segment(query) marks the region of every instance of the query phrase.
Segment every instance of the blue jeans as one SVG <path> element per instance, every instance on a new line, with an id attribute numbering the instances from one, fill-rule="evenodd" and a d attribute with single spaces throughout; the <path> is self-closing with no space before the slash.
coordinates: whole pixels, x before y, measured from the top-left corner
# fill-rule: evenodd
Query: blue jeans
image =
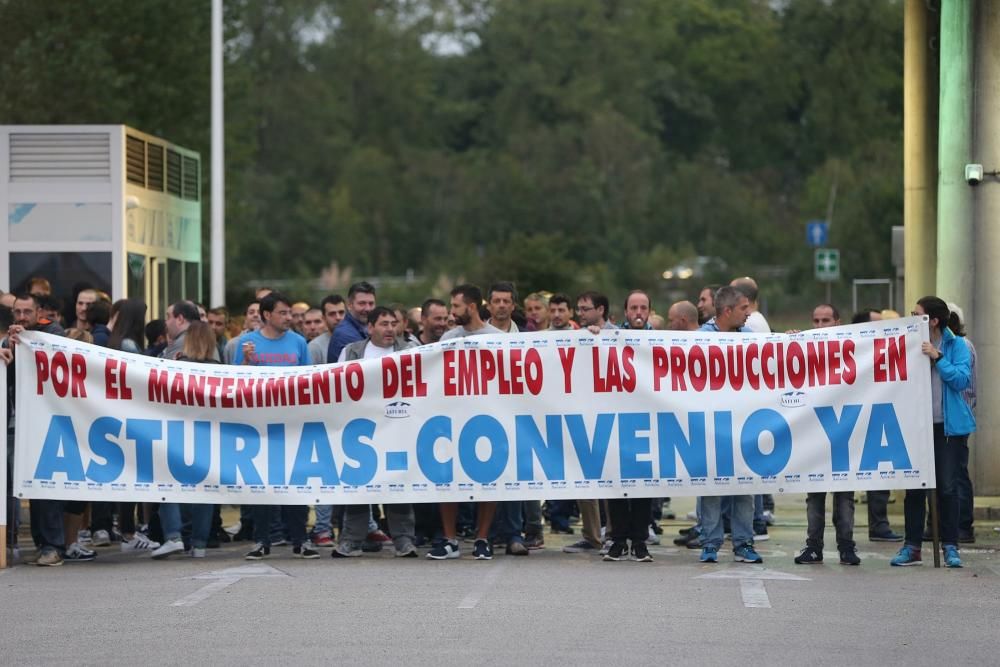
<path id="1" fill-rule="evenodd" d="M 314 509 L 315 513 L 315 518 L 313 530 L 314 535 L 328 534 L 332 532 L 332 527 L 333 505 L 316 505 Z"/>
<path id="2" fill-rule="evenodd" d="M 523 501 L 505 501 L 498 503 L 491 531 L 497 538 L 509 544 L 513 542 L 523 542 L 522 530 L 523 522 Z"/>
<path id="3" fill-rule="evenodd" d="M 213 504 L 184 504 L 184 513 L 190 524 L 190 539 L 192 546 L 199 548 L 205 548 L 210 533 L 213 510 Z M 180 540 L 182 536 L 183 523 L 181 505 L 177 503 L 160 503 L 158 511 L 163 535 L 165 540 Z"/>
<path id="4" fill-rule="evenodd" d="M 959 505 L 958 488 L 961 469 L 962 444 L 967 446 L 968 435 L 958 436 L 945 436 L 943 424 L 934 424 L 934 449 L 941 544 L 958 545 Z M 927 491 L 923 489 L 908 489 L 904 501 L 905 531 L 905 544 L 920 549 L 926 515 Z"/>
<path id="5" fill-rule="evenodd" d="M 739 496 L 707 496 L 701 498 L 701 541 L 703 546 L 709 546 L 719 550 L 723 542 L 723 501 L 729 501 L 733 548 L 735 549 L 747 544 L 752 544 L 753 530 L 754 501 L 751 495 Z"/>

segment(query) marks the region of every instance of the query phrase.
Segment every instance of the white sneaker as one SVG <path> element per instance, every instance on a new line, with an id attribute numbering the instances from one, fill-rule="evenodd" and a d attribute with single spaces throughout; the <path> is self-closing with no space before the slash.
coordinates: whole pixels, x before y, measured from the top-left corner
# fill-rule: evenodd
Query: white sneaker
<path id="1" fill-rule="evenodd" d="M 74 562 L 84 562 L 94 560 L 96 553 L 79 545 L 78 543 L 72 543 L 65 551 L 64 560 Z"/>
<path id="2" fill-rule="evenodd" d="M 92 544 L 92 538 L 91 531 L 87 530 L 79 530 L 77 538 L 77 544 L 84 546 Z"/>
<path id="3" fill-rule="evenodd" d="M 98 547 L 105 547 L 111 545 L 111 540 L 109 532 L 105 530 L 98 530 L 93 533 L 92 542 L 93 546 Z"/>
<path id="4" fill-rule="evenodd" d="M 648 535 L 648 536 L 645 542 L 648 545 L 658 545 L 661 543 L 660 536 L 655 533 L 651 528 Z"/>
<path id="5" fill-rule="evenodd" d="M 151 540 L 144 534 L 136 532 L 131 540 L 121 542 L 121 552 L 147 551 L 156 549 L 160 547 L 160 543 Z"/>
<path id="6" fill-rule="evenodd" d="M 236 523 L 228 527 L 224 527 L 224 531 L 231 536 L 234 536 L 238 534 L 242 528 L 242 525 L 240 521 L 237 521 Z"/>
<path id="7" fill-rule="evenodd" d="M 767 525 L 771 525 L 771 526 L 775 525 L 776 518 L 773 512 L 769 510 L 765 510 L 762 512 L 762 516 Z"/>
<path id="8" fill-rule="evenodd" d="M 697 513 L 698 512 L 693 511 L 686 513 L 686 519 L 692 521 L 696 521 L 696 523 L 699 519 Z"/>
<path id="9" fill-rule="evenodd" d="M 184 546 L 182 540 L 178 539 L 167 540 L 159 547 L 157 549 L 153 550 L 151 555 L 153 559 L 164 559 L 173 554 L 182 553 L 184 552 Z"/>
<path id="10" fill-rule="evenodd" d="M 193 547 L 190 553 L 192 558 L 205 558 L 207 554 L 206 548 L 201 548 Z"/>

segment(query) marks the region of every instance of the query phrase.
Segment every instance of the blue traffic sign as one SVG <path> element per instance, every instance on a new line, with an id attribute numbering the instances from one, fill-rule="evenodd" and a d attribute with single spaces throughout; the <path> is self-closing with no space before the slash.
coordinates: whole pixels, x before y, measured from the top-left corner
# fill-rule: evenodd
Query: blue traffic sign
<path id="1" fill-rule="evenodd" d="M 826 245 L 828 238 L 828 223 L 824 220 L 811 220 L 806 223 L 806 237 L 807 245 L 814 247 L 820 247 Z"/>

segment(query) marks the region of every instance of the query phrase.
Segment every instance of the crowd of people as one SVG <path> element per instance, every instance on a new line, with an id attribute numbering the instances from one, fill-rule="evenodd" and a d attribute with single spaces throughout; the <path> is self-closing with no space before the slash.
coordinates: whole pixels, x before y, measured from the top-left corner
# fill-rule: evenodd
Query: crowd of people
<path id="1" fill-rule="evenodd" d="M 758 307 L 758 286 L 752 278 L 736 278 L 728 285 L 709 285 L 700 290 L 697 300 L 672 303 L 664 316 L 658 315 L 648 294 L 638 289 L 626 295 L 620 320 L 614 321 L 608 296 L 592 290 L 576 296 L 536 292 L 520 298 L 512 282 L 494 282 L 484 294 L 476 285 L 462 284 L 451 290 L 449 302 L 430 297 L 418 307 L 378 305 L 374 286 L 362 281 L 351 286 L 346 296 L 328 295 L 316 307 L 262 287 L 239 317 L 183 299 L 169 305 L 164 319 L 147 321 L 147 305 L 134 297 L 113 301 L 106 293 L 81 285 L 64 312 L 45 278 L 33 278 L 23 293 L 0 294 L 0 359 L 8 371 L 8 459 L 12 461 L 14 436 L 14 347 L 22 331 L 42 331 L 132 353 L 203 363 L 261 366 L 300 366 L 375 358 L 409 348 L 467 336 L 576 329 L 662 329 L 713 332 L 771 332 L 771 328 Z M 601 499 L 327 506 L 244 506 L 237 524 L 223 528 L 220 506 L 170 503 L 152 504 L 31 500 L 29 533 L 36 548 L 31 562 L 43 567 L 94 560 L 97 548 L 119 543 L 123 552 L 148 552 L 155 560 L 185 553 L 197 558 L 224 541 L 249 539 L 248 561 L 267 558 L 275 547 L 289 545 L 294 556 L 315 560 L 326 547 L 334 558 L 350 558 L 392 547 L 397 557 L 418 557 L 423 547 L 427 559 L 442 560 L 460 558 L 463 540 L 471 541 L 473 559 L 492 560 L 495 546 L 516 557 L 545 547 L 545 523 L 552 533 L 574 534 L 573 522 L 580 521 L 580 540 L 561 548 L 566 553 L 595 553 L 607 561 L 652 561 L 647 544 L 659 544 L 662 518 L 671 518 L 669 499 L 615 498 Z M 932 295 L 919 300 L 912 314 L 927 316 L 932 339 L 921 348 L 932 368 L 932 406 L 938 506 L 945 565 L 962 567 L 958 543 L 973 541 L 972 488 L 968 472 L 968 437 L 975 429 L 975 349 L 963 332 L 961 309 Z M 674 543 L 700 552 L 700 562 L 717 563 L 726 533 L 730 535 L 735 562 L 762 563 L 754 544 L 767 539 L 775 505 L 769 495 L 699 497 L 692 527 L 683 529 Z M 904 536 L 891 530 L 887 513 L 890 491 L 867 492 L 869 540 L 904 543 L 892 565 L 920 565 L 922 543 L 927 540 L 927 494 L 922 488 L 906 492 Z M 855 493 L 835 492 L 832 518 L 840 564 L 860 565 L 855 539 Z M 794 561 L 799 564 L 823 563 L 826 493 L 809 493 L 806 501 L 807 542 Z M 841 325 L 841 315 L 835 305 L 823 303 L 812 311 L 813 328 Z M 9 545 L 17 545 L 19 505 L 10 497 Z M 850 320 L 855 324 L 897 314 L 865 308 Z"/>

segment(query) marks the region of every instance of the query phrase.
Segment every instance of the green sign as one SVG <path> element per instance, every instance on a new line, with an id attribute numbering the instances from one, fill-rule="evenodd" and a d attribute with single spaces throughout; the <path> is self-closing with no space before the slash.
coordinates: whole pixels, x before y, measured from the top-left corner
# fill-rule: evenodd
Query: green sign
<path id="1" fill-rule="evenodd" d="M 822 248 L 814 250 L 814 258 L 815 276 L 816 280 L 823 282 L 830 282 L 839 280 L 840 276 L 840 265 L 839 250 Z"/>

